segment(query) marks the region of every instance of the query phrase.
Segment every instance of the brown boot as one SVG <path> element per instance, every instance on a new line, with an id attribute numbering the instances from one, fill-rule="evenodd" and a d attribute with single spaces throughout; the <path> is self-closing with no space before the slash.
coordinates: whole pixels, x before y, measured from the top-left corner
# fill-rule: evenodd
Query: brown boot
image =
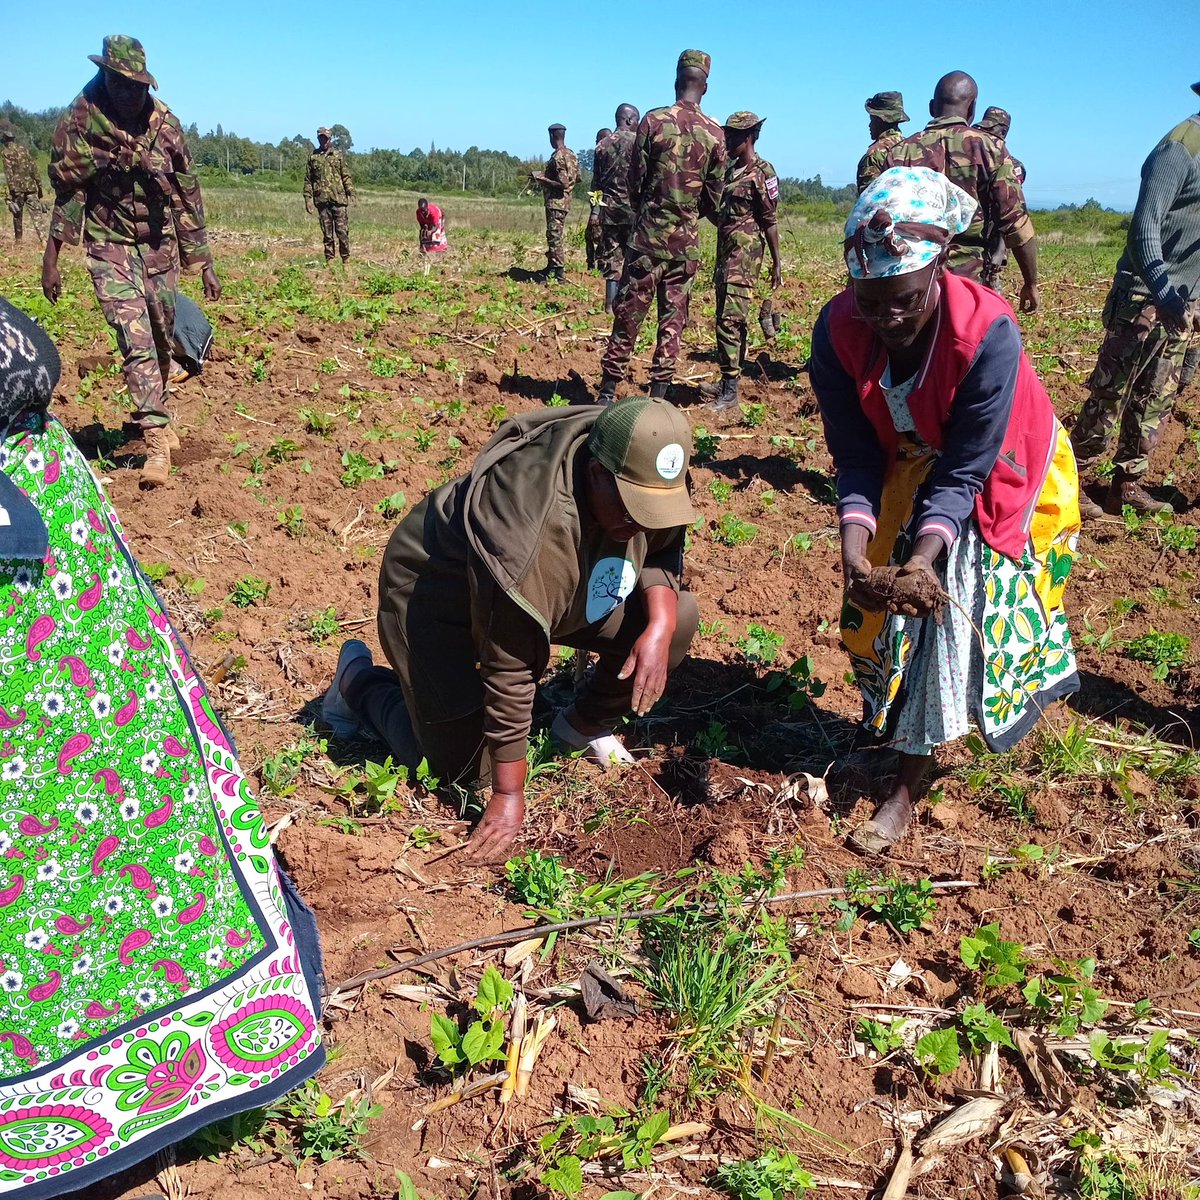
<path id="1" fill-rule="evenodd" d="M 1099 520 L 1105 515 L 1103 507 L 1095 501 L 1084 491 L 1080 488 L 1079 497 L 1079 507 L 1081 519 L 1085 521 Z"/>
<path id="2" fill-rule="evenodd" d="M 1105 506 L 1107 511 L 1120 516 L 1124 506 L 1128 505 L 1140 516 L 1168 515 L 1173 513 L 1173 507 L 1168 503 L 1154 499 L 1141 485 L 1137 479 L 1125 479 L 1114 483 Z"/>
<path id="3" fill-rule="evenodd" d="M 148 452 L 141 474 L 140 483 L 142 487 L 152 487 L 164 485 L 168 482 L 171 463 L 171 452 L 168 435 L 169 431 L 167 427 L 157 426 L 145 428 L 143 432 L 143 440 Z"/>
<path id="4" fill-rule="evenodd" d="M 168 448 L 173 452 L 179 450 L 181 445 L 180 440 L 173 426 L 169 425 L 165 427 Z"/>

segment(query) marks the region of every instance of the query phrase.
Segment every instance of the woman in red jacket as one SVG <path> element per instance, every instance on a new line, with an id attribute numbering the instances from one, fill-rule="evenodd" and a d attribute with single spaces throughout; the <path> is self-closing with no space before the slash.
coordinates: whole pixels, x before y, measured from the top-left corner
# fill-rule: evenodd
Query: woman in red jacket
<path id="1" fill-rule="evenodd" d="M 937 747 L 977 726 L 993 751 L 1010 748 L 1029 730 L 1049 703 L 1079 689 L 1063 597 L 1079 526 L 1077 471 L 1069 442 L 1024 351 L 1012 309 L 996 292 L 944 269 L 949 241 L 968 226 L 976 203 L 942 175 L 926 168 L 897 167 L 884 172 L 861 196 L 845 227 L 849 287 L 825 307 L 814 330 L 811 375 L 836 467 L 846 596 L 841 631 L 864 701 L 865 730 L 900 753 L 894 791 L 850 841 L 865 853 L 883 853 L 901 837 L 912 817 L 915 792 Z M 894 581 L 875 571 L 888 565 L 899 569 Z"/>

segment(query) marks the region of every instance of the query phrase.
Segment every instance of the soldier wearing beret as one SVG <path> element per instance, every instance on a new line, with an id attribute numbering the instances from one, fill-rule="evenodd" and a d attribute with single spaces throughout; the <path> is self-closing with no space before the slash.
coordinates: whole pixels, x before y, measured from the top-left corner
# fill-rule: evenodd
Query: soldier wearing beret
<path id="1" fill-rule="evenodd" d="M 726 168 L 724 190 L 717 218 L 718 239 L 715 281 L 717 297 L 716 338 L 721 371 L 721 383 L 702 385 L 701 393 L 715 399 L 713 408 L 722 410 L 736 406 L 746 344 L 750 306 L 758 287 L 765 245 L 770 248 L 772 261 L 771 288 L 778 288 L 782 282 L 778 230 L 776 212 L 780 187 L 773 165 L 756 154 L 756 145 L 764 120 L 752 112 L 742 111 L 730 115 L 724 126 L 728 164 Z"/>
<path id="2" fill-rule="evenodd" d="M 6 202 L 12 216 L 15 242 L 21 242 L 23 233 L 23 214 L 27 207 L 40 239 L 42 232 L 39 218 L 42 211 L 40 201 L 43 195 L 42 185 L 34 162 L 27 148 L 17 140 L 15 129 L 6 118 L 0 121 L 0 138 L 6 186 Z"/>
<path id="3" fill-rule="evenodd" d="M 324 254 L 327 263 L 332 262 L 335 251 L 335 237 L 343 264 L 348 260 L 350 253 L 348 226 L 348 205 L 357 202 L 353 184 L 343 153 L 332 145 L 330 128 L 322 127 L 318 129 L 318 148 L 310 153 L 305 172 L 304 196 L 306 211 L 311 214 L 315 205 L 322 230 Z"/>
<path id="4" fill-rule="evenodd" d="M 883 171 L 889 150 L 904 140 L 898 126 L 910 119 L 904 109 L 903 98 L 899 91 L 878 92 L 864 103 L 869 117 L 869 131 L 873 142 L 857 166 L 857 188 L 860 193 Z"/>
<path id="5" fill-rule="evenodd" d="M 530 181 L 542 190 L 545 208 L 547 239 L 547 266 L 536 278 L 544 284 L 552 279 L 560 283 L 565 280 L 565 226 L 571 203 L 572 192 L 580 177 L 580 169 L 576 155 L 565 145 L 566 129 L 561 123 L 549 125 L 548 131 L 552 154 L 543 172 L 531 172 Z"/>
<path id="6" fill-rule="evenodd" d="M 631 200 L 636 216 L 614 311 L 614 327 L 602 361 L 599 403 L 611 403 L 621 381 L 625 378 L 640 327 L 652 303 L 658 303 L 658 333 L 651 371 L 651 396 L 666 397 L 672 379 L 688 312 L 690 293 L 700 258 L 698 223 L 700 215 L 715 220 L 724 188 L 725 140 L 721 127 L 699 109 L 705 91 L 712 59 L 700 50 L 686 50 L 678 57 L 674 105 L 649 111 L 640 123 L 634 146 L 629 179 Z"/>
<path id="7" fill-rule="evenodd" d="M 182 127 L 168 107 L 149 92 L 158 85 L 147 69 L 145 50 L 139 40 L 122 35 L 104 37 L 102 56 L 88 56 L 100 69 L 60 119 L 53 136 L 49 174 L 56 198 L 42 268 L 42 289 L 47 299 L 56 304 L 62 289 L 58 261 L 62 245 L 84 242 L 87 264 L 102 312 L 116 335 L 124 360 L 124 377 L 148 453 L 141 477 L 142 486 L 162 486 L 169 478 L 171 450 L 178 446 L 166 405 L 172 358 L 176 292 L 181 268 L 201 268 L 205 297 L 213 302 L 222 294 L 208 245 L 201 192 Z"/>

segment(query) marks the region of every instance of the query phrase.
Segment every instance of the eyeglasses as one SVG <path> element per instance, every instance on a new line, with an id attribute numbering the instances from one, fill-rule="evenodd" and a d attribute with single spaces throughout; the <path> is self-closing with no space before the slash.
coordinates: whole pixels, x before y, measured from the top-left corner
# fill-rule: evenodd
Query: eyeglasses
<path id="1" fill-rule="evenodd" d="M 935 270 L 931 274 L 928 286 L 918 301 L 902 307 L 895 304 L 884 304 L 877 307 L 871 306 L 866 310 L 861 306 L 857 290 L 852 290 L 852 318 L 874 324 L 889 319 L 902 321 L 920 316 L 928 306 L 937 274 Z"/>

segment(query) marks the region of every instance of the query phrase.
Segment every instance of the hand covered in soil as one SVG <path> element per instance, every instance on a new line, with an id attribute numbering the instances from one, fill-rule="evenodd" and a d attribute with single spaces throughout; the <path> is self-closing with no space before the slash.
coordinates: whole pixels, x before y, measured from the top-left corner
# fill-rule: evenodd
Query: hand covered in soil
<path id="1" fill-rule="evenodd" d="M 934 614 L 940 618 L 944 600 L 944 593 L 941 583 L 928 560 L 918 555 L 914 555 L 896 573 L 895 588 L 892 598 L 893 610 L 908 616 L 923 617 Z"/>
<path id="2" fill-rule="evenodd" d="M 668 675 L 668 667 L 671 632 L 661 625 L 650 624 L 635 643 L 619 674 L 619 678 L 623 680 L 633 676 L 634 682 L 632 698 L 632 710 L 639 716 L 645 715 L 661 697 L 665 689 Z"/>
<path id="3" fill-rule="evenodd" d="M 865 611 L 880 612 L 887 608 L 887 595 L 876 589 L 874 578 L 874 571 L 869 561 L 864 557 L 858 558 L 847 558 L 844 563 L 847 596 L 852 603 Z"/>
<path id="4" fill-rule="evenodd" d="M 521 831 L 526 813 L 523 793 L 493 791 L 484 813 L 469 842 L 467 857 L 481 863 L 501 861 L 507 856 L 507 851 Z"/>

